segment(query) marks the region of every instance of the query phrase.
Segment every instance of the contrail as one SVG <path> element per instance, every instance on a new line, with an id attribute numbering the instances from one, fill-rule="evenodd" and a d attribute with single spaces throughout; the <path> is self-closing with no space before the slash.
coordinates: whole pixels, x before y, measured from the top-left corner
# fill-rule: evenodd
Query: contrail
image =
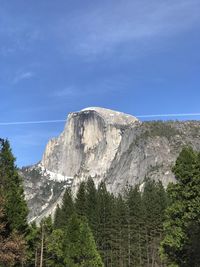
<path id="1" fill-rule="evenodd" d="M 27 121 L 5 122 L 0 122 L 0 126 L 17 125 L 37 124 L 44 124 L 57 123 L 66 122 L 66 120 L 62 119 L 58 120 L 49 120 L 31 121 Z M 137 117 L 137 115 L 134 117 L 141 118 L 154 118 L 171 117 L 189 117 L 200 116 L 200 113 L 181 113 L 177 114 L 156 114 L 138 115 Z"/>
<path id="2" fill-rule="evenodd" d="M 66 120 L 42 120 L 40 121 L 24 121 L 18 122 L 20 121 L 14 122 L 0 122 L 0 126 L 9 125 L 19 125 L 34 124 L 42 124 L 53 123 L 57 123 L 66 122 Z"/>
<path id="3" fill-rule="evenodd" d="M 143 115 L 139 115 L 135 117 L 142 118 L 149 118 L 164 117 L 182 117 L 186 116 L 184 117 L 195 116 L 200 116 L 200 113 L 181 113 L 177 114 L 159 114 Z"/>

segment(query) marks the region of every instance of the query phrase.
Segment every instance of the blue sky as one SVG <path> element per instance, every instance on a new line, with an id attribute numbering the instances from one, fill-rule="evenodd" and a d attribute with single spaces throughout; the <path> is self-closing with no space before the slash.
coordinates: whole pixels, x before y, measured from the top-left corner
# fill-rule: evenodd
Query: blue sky
<path id="1" fill-rule="evenodd" d="M 200 43 L 200 0 L 194 0 L 105 0 L 98 1 L 80 0 L 37 0 L 33 1 L 21 0 L 0 0 L 0 123 L 5 122 L 65 119 L 70 111 L 76 111 L 89 106 L 99 106 L 114 109 L 135 115 L 152 114 L 185 113 L 195 113 L 200 112 L 200 55 L 199 51 Z M 18 125 L 0 125 L 0 136 L 9 138 L 19 166 L 31 164 L 40 160 L 47 141 L 61 132 L 64 127 L 63 123 Z M 199 117 L 190 117 L 190 119 L 199 119 Z M 179 119 L 187 119 L 183 116 Z"/>

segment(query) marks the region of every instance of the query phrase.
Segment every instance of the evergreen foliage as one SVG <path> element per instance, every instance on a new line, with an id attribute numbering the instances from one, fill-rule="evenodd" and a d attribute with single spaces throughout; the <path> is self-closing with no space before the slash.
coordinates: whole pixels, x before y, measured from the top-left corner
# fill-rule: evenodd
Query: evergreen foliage
<path id="1" fill-rule="evenodd" d="M 167 198 L 166 193 L 161 183 L 148 180 L 146 180 L 142 192 L 140 191 L 139 186 L 127 188 L 124 195 L 115 196 L 108 192 L 104 182 L 100 183 L 97 190 L 91 178 L 85 183 L 81 184 L 75 199 L 73 201 L 69 188 L 66 192 L 66 199 L 61 206 L 57 208 L 54 224 L 56 228 L 62 230 L 65 236 L 63 247 L 69 246 L 74 242 L 68 243 L 72 236 L 68 237 L 69 233 L 74 232 L 75 244 L 73 249 L 75 254 L 80 252 L 80 247 L 78 248 L 80 240 L 80 233 L 76 235 L 79 231 L 80 219 L 83 223 L 87 219 L 88 226 L 91 230 L 95 240 L 97 248 L 106 267 L 118 267 L 125 266 L 129 267 L 136 266 L 136 267 L 165 266 L 159 256 L 159 245 L 162 238 L 163 229 L 162 225 L 164 220 L 164 213 L 167 203 Z M 63 212 L 67 218 L 62 225 L 58 226 L 63 217 Z M 73 255 L 72 251 L 68 247 L 67 250 Z M 73 228 L 72 220 L 74 224 Z"/>
<path id="2" fill-rule="evenodd" d="M 145 185 L 141 193 L 138 186 L 128 188 L 124 194 L 116 196 L 108 192 L 105 183 L 102 181 L 96 189 L 94 182 L 90 177 L 86 183 L 81 183 L 75 199 L 72 197 L 71 190 L 67 188 L 63 197 L 62 204 L 57 207 L 53 223 L 50 217 L 44 219 L 38 228 L 34 223 L 28 227 L 26 222 L 27 210 L 26 204 L 24 199 L 22 183 L 14 163 L 15 161 L 7 140 L 1 140 L 0 159 L 0 176 L 1 190 L 5 200 L 4 209 L 5 211 L 0 223 L 4 229 L 3 234 L 6 240 L 12 236 L 13 243 L 18 238 L 20 244 L 26 244 L 23 238 L 20 234 L 25 233 L 27 246 L 25 266 L 30 267 L 38 266 L 47 267 L 63 267 L 68 266 L 73 267 L 91 267 L 95 266 L 116 267 L 147 267 L 164 266 L 159 256 L 158 252 L 159 244 L 162 238 L 164 213 L 166 205 L 166 193 L 161 184 L 148 180 L 145 181 Z M 197 230 L 196 224 L 191 229 L 191 236 L 194 243 L 198 241 L 194 238 Z M 23 258 L 22 255 L 12 259 L 10 266 Z M 18 231 L 18 236 L 14 236 L 15 231 Z M 182 168 L 179 169 L 182 177 Z"/>
<path id="3" fill-rule="evenodd" d="M 127 213 L 128 231 L 127 241 L 128 246 L 127 253 L 127 266 L 140 266 L 144 265 L 144 243 L 145 245 L 144 238 L 144 208 L 142 200 L 142 195 L 140 191 L 138 186 L 137 186 L 133 188 L 131 186 L 126 193 L 125 199 L 127 207 L 128 215 Z"/>
<path id="4" fill-rule="evenodd" d="M 74 214 L 69 221 L 68 224 L 65 235 L 64 244 L 64 248 L 65 262 L 66 266 L 77 267 L 86 267 L 90 266 L 99 267 L 103 267 L 103 264 L 99 254 L 98 254 L 93 236 L 91 231 L 86 221 L 85 221 L 81 219 L 75 214 Z"/>
<path id="5" fill-rule="evenodd" d="M 1 195 L 0 196 L 0 265 L 1 267 L 6 266 L 13 266 L 17 263 L 23 263 L 25 260 L 25 241 L 22 235 L 19 234 L 14 231 L 8 235 L 5 230 L 6 223 L 5 218 L 4 207 L 5 201 Z"/>
<path id="6" fill-rule="evenodd" d="M 83 216 L 85 216 L 87 212 L 86 207 L 86 187 L 85 182 L 82 182 L 79 187 L 76 197 L 75 204 L 76 211 L 78 215 Z"/>
<path id="7" fill-rule="evenodd" d="M 24 198 L 24 195 L 22 181 L 18 174 L 17 169 L 15 165 L 15 159 L 12 153 L 8 140 L 0 139 L 0 184 L 2 191 L 2 193 L 5 199 L 5 214 L 7 218 L 6 230 L 10 233 L 15 230 L 21 233 L 25 233 L 27 229 L 27 217 L 28 211 L 26 202 Z"/>
<path id="8" fill-rule="evenodd" d="M 85 192 L 86 190 L 85 210 L 89 225 L 92 231 L 95 238 L 96 238 L 98 230 L 98 227 L 96 222 L 97 216 L 97 205 L 98 201 L 97 196 L 98 196 L 97 191 L 95 187 L 94 182 L 90 177 L 86 183 Z"/>
<path id="9" fill-rule="evenodd" d="M 27 208 L 24 196 L 22 182 L 15 165 L 15 160 L 7 140 L 0 139 L 0 267 L 8 266 L 41 267 L 150 267 L 200 267 L 200 261 L 200 165 L 200 153 L 195 152 L 192 148 L 184 148 L 180 154 L 173 169 L 177 182 L 176 184 L 169 184 L 166 192 L 161 182 L 145 179 L 143 186 L 127 187 L 124 193 L 116 196 L 108 192 L 105 183 L 101 182 L 97 189 L 91 177 L 87 182 L 81 183 L 75 198 L 72 197 L 71 189 L 67 188 L 61 205 L 57 207 L 53 222 L 51 217 L 43 219 L 39 227 L 35 224 L 27 225 Z"/>
<path id="10" fill-rule="evenodd" d="M 32 267 L 35 266 L 35 262 L 36 254 L 38 253 L 38 249 L 40 240 L 40 235 L 39 228 L 35 225 L 37 224 L 33 223 L 29 225 L 28 232 L 26 237 L 27 245 L 27 260 L 28 266 Z"/>
<path id="11" fill-rule="evenodd" d="M 159 256 L 159 245 L 162 237 L 163 229 L 164 214 L 167 204 L 165 192 L 161 183 L 160 182 L 156 183 L 155 181 L 147 180 L 144 187 L 144 191 L 142 197 L 143 202 L 144 218 L 143 227 L 144 225 L 144 232 L 145 240 L 144 247 L 146 252 L 145 254 L 144 261 L 147 266 L 155 266 L 155 263 L 161 265 L 162 263 Z"/>
<path id="12" fill-rule="evenodd" d="M 168 193 L 170 201 L 170 204 L 166 212 L 166 220 L 164 224 L 165 236 L 162 242 L 161 250 L 163 257 L 167 258 L 170 266 L 187 267 L 185 266 L 195 267 L 200 266 L 200 247 L 199 243 L 200 233 L 200 154 L 193 151 L 192 148 L 184 148 L 180 154 L 173 169 L 175 175 L 177 180 L 177 184 L 170 184 L 168 187 Z"/>
<path id="13" fill-rule="evenodd" d="M 96 238 L 97 246 L 104 261 L 105 266 L 108 266 L 111 261 L 111 252 L 112 254 L 111 247 L 111 237 L 112 219 L 112 215 L 111 217 L 112 211 L 112 200 L 110 194 L 107 190 L 105 184 L 106 183 L 101 182 L 98 188 L 97 197 L 98 198 L 96 210 L 97 210 L 97 226 L 98 230 Z"/>
<path id="14" fill-rule="evenodd" d="M 67 188 L 63 197 L 63 199 L 61 207 L 59 207 L 59 204 L 57 207 L 54 220 L 54 224 L 55 228 L 61 229 L 65 227 L 66 227 L 67 224 L 69 219 L 73 214 L 75 211 L 74 203 L 72 197 L 71 190 L 68 188 Z"/>
<path id="15" fill-rule="evenodd" d="M 64 241 L 63 240 L 64 235 L 64 231 L 60 229 L 56 229 L 52 231 L 52 232 L 47 238 L 47 255 L 48 253 L 47 266 L 50 267 L 63 267 L 65 266 L 64 261 L 65 257 L 64 256 L 64 249 L 63 245 Z"/>
<path id="16" fill-rule="evenodd" d="M 12 153 L 8 140 L 0 139 L 0 264 L 3 264 L 3 266 L 15 266 L 20 263 L 23 264 L 25 260 L 25 253 L 26 247 L 25 236 L 27 233 L 28 226 L 27 223 L 27 217 L 28 211 L 26 203 L 24 197 L 22 181 L 18 174 L 17 169 L 15 165 L 15 159 Z"/>

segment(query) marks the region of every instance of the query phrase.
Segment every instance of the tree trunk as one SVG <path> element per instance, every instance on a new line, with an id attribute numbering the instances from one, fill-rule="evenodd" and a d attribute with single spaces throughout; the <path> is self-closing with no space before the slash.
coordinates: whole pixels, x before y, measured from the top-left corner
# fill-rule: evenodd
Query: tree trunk
<path id="1" fill-rule="evenodd" d="M 131 267 L 131 238 L 130 227 L 130 223 L 128 220 L 128 267 Z"/>
<path id="2" fill-rule="evenodd" d="M 41 232 L 42 237 L 41 240 L 41 247 L 40 262 L 40 267 L 44 266 L 43 265 L 43 256 L 44 242 L 44 228 L 42 224 L 41 230 L 42 228 L 42 234 Z"/>
<path id="3" fill-rule="evenodd" d="M 139 229 L 139 239 L 138 237 L 139 243 L 139 261 L 141 267 L 142 265 L 142 255 L 141 242 L 141 233 Z"/>
<path id="4" fill-rule="evenodd" d="M 147 267 L 150 267 L 149 251 L 149 240 L 147 230 L 146 228 L 146 251 L 147 263 Z"/>
<path id="5" fill-rule="evenodd" d="M 37 249 L 36 247 L 35 256 L 35 267 L 37 267 Z"/>

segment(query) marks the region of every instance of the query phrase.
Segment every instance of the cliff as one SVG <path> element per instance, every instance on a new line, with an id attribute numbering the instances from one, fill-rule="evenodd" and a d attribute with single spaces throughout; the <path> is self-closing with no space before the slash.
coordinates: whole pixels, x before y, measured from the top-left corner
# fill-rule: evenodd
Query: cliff
<path id="1" fill-rule="evenodd" d="M 56 206 L 61 200 L 64 191 L 67 186 L 71 186 L 75 194 L 81 181 L 85 181 L 88 177 L 92 177 L 97 185 L 103 180 L 105 181 L 109 190 L 115 194 L 121 192 L 127 184 L 132 185 L 138 183 L 142 183 L 145 177 L 149 177 L 156 180 L 160 180 L 166 185 L 171 181 L 175 181 L 171 169 L 181 148 L 185 145 L 191 145 L 195 150 L 200 150 L 200 122 L 196 121 L 192 121 L 180 122 L 176 121 L 162 122 L 141 122 L 136 118 L 130 115 L 106 109 L 94 107 L 82 110 L 79 112 L 74 112 L 69 114 L 65 128 L 59 137 L 55 138 L 48 143 L 42 159 L 40 163 L 34 166 L 23 169 L 21 173 L 24 178 L 25 190 L 29 206 L 31 209 L 29 220 L 39 219 L 46 215 L 52 213 Z M 31 175 L 35 170 L 38 175 Z"/>

